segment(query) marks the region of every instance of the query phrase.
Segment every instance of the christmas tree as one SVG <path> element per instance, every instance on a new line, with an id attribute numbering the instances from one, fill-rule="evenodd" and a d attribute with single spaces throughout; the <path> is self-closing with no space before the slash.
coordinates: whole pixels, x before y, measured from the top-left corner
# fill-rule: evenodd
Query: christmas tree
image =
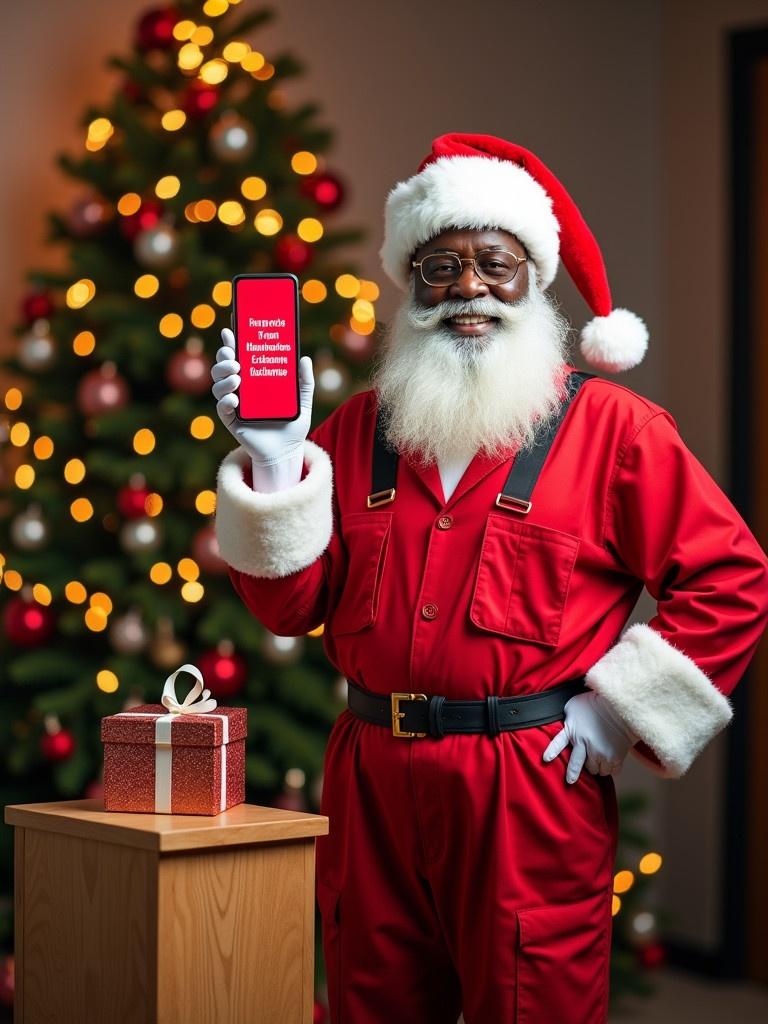
<path id="1" fill-rule="evenodd" d="M 49 214 L 49 242 L 66 247 L 66 272 L 30 271 L 1 397 L 0 432 L 5 450 L 0 468 L 0 660 L 5 702 L 2 730 L 4 803 L 100 795 L 100 718 L 140 703 L 158 702 L 166 675 L 187 660 L 197 664 L 217 701 L 249 708 L 247 800 L 318 810 L 324 743 L 346 693 L 322 651 L 321 628 L 306 638 L 275 637 L 253 618 L 234 591 L 217 548 L 213 526 L 216 470 L 235 442 L 216 417 L 209 370 L 231 311 L 231 278 L 241 272 L 289 271 L 300 277 L 301 352 L 312 355 L 316 382 L 313 426 L 359 386 L 372 347 L 378 287 L 337 252 L 365 235 L 333 224 L 345 200 L 345 184 L 324 158 L 333 140 L 314 103 L 290 105 L 282 83 L 302 73 L 302 64 L 288 53 L 269 58 L 257 49 L 258 31 L 274 14 L 233 0 L 182 0 L 171 7 L 151 9 L 139 20 L 129 55 L 109 59 L 116 78 L 113 96 L 83 115 L 83 150 L 59 157 L 60 167 L 83 189 L 71 208 Z M 11 947 L 11 893 L 3 892 L 0 944 Z M 11 881 L 12 830 L 3 828 L 4 880 Z"/>

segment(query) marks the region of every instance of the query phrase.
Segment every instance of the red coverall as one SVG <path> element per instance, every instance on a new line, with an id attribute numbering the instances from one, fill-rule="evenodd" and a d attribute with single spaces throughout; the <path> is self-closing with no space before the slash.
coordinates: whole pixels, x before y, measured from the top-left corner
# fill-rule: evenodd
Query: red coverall
<path id="1" fill-rule="evenodd" d="M 338 671 L 376 694 L 407 691 L 475 699 L 533 693 L 588 672 L 618 639 L 645 584 L 657 603 L 657 614 L 641 630 L 639 649 L 619 642 L 620 658 L 595 676 L 643 739 L 631 751 L 667 777 L 679 775 L 723 722 L 718 716 L 750 660 L 768 618 L 768 561 L 740 514 L 683 442 L 668 411 L 621 385 L 598 377 L 585 383 L 569 409 L 534 490 L 528 516 L 494 505 L 513 462 L 476 455 L 447 503 L 436 465 L 422 472 L 401 456 L 394 503 L 367 510 L 376 406 L 373 390 L 351 396 L 309 436 L 330 455 L 333 468 L 333 536 L 325 552 L 305 569 L 277 579 L 229 570 L 235 587 L 253 614 L 275 634 L 300 636 L 324 623 L 323 648 Z M 617 813 L 614 780 L 583 769 L 575 785 L 564 781 L 570 746 L 548 765 L 541 755 L 563 722 L 500 733 L 402 739 L 344 709 L 333 726 L 325 756 L 321 812 L 330 818 L 330 835 L 317 838 L 317 883 L 332 1022 L 348 1024 L 454 1024 L 462 1008 L 467 1024 L 598 1024 L 606 1019 Z M 686 762 L 672 755 L 681 742 Z"/>

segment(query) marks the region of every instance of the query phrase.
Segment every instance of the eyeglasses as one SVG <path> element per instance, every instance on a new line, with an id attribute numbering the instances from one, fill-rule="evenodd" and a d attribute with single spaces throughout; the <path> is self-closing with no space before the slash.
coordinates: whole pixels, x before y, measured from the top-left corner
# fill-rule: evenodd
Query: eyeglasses
<path id="1" fill-rule="evenodd" d="M 515 277 L 521 263 L 526 262 L 527 257 L 520 257 L 508 250 L 482 250 L 473 258 L 461 258 L 457 253 L 434 253 L 418 261 L 411 261 L 412 268 L 419 267 L 422 278 L 426 284 L 435 287 L 446 287 L 456 282 L 462 273 L 464 262 L 472 263 L 476 275 L 487 284 L 499 285 L 511 282 Z"/>

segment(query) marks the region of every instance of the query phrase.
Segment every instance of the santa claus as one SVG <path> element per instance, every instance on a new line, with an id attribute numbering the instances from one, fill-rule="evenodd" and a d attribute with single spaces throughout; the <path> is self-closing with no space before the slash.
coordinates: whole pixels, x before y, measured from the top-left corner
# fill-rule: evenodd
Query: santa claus
<path id="1" fill-rule="evenodd" d="M 228 330 L 212 373 L 218 414 L 240 443 L 219 470 L 216 529 L 234 586 L 254 615 L 274 633 L 299 636 L 324 623 L 324 652 L 348 681 L 348 706 L 336 720 L 326 749 L 321 811 L 330 818 L 330 833 L 317 839 L 317 878 L 331 1019 L 356 1024 L 454 1024 L 462 1008 L 467 1024 L 595 1024 L 606 1020 L 617 811 L 614 778 L 629 751 L 660 775 L 677 779 L 733 715 L 728 697 L 747 667 L 768 619 L 768 560 L 736 509 L 683 441 L 666 409 L 603 375 L 636 366 L 647 348 L 646 326 L 629 310 L 613 308 L 600 249 L 570 196 L 544 163 L 522 147 L 488 135 L 439 136 L 413 176 L 397 184 L 387 197 L 381 263 L 404 294 L 376 355 L 369 388 L 347 400 L 309 434 L 314 383 L 310 356 L 300 359 L 301 416 L 293 423 L 246 425 L 237 418 L 239 371 Z M 595 315 L 581 335 L 581 354 L 596 373 L 579 372 L 569 361 L 569 325 L 548 293 L 561 259 Z M 644 585 L 658 604 L 652 620 L 625 628 Z"/>

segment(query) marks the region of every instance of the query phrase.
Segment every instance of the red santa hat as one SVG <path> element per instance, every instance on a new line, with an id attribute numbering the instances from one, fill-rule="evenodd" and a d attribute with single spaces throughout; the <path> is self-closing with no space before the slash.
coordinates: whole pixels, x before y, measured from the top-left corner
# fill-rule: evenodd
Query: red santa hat
<path id="1" fill-rule="evenodd" d="M 648 332 L 645 323 L 632 311 L 612 306 L 605 265 L 596 240 L 570 195 L 551 171 L 534 154 L 520 146 L 492 135 L 452 133 L 439 136 L 432 142 L 432 151 L 421 163 L 415 176 L 396 184 L 386 199 L 384 240 L 379 253 L 385 273 L 401 289 L 408 290 L 411 258 L 416 248 L 448 228 L 496 228 L 512 232 L 526 248 L 535 265 L 541 289 L 547 288 L 555 278 L 560 258 L 595 316 L 581 330 L 580 351 L 590 367 L 617 373 L 639 364 L 647 350 Z"/>

